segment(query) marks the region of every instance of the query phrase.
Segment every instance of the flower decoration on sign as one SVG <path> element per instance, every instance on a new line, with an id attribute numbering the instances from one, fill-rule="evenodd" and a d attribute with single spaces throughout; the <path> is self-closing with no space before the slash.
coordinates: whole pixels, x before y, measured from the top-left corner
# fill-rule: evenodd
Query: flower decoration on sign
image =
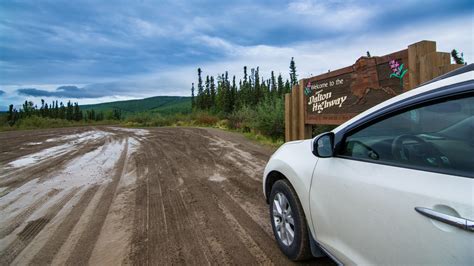
<path id="1" fill-rule="evenodd" d="M 400 79 L 400 83 L 402 84 L 403 80 L 403 76 L 405 75 L 408 70 L 409 69 L 404 69 L 404 64 L 400 64 L 397 60 L 390 60 L 389 63 L 390 69 L 391 67 L 392 73 L 390 74 L 390 78 L 395 77 L 399 79 Z"/>
<path id="2" fill-rule="evenodd" d="M 311 95 L 312 91 L 311 86 L 312 85 L 310 81 L 309 81 L 304 89 L 304 94 L 307 96 Z"/>

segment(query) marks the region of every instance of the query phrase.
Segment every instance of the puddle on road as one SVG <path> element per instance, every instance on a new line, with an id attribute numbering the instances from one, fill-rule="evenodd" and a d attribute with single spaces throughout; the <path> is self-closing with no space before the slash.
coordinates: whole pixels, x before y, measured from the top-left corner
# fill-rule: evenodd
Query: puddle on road
<path id="1" fill-rule="evenodd" d="M 217 173 L 214 173 L 210 178 L 209 176 L 209 180 L 215 182 L 221 182 L 227 180 L 226 178 L 222 176 Z"/>

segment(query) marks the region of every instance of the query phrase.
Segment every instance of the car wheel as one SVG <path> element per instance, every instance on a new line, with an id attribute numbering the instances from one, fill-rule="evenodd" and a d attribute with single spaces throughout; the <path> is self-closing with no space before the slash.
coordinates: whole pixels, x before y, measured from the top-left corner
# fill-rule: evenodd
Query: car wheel
<path id="1" fill-rule="evenodd" d="M 271 221 L 274 235 L 278 243 L 280 250 L 290 259 L 296 261 L 303 260 L 311 258 L 311 254 L 308 235 L 308 230 L 305 216 L 300 202 L 291 184 L 286 180 L 279 180 L 273 185 L 270 196 L 270 203 L 269 205 Z"/>

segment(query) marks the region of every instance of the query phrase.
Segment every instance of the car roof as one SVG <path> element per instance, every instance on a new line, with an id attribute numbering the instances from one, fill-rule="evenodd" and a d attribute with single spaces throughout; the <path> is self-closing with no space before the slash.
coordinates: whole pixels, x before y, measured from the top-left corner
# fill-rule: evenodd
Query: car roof
<path id="1" fill-rule="evenodd" d="M 428 97 L 433 93 L 439 88 L 472 80 L 474 80 L 474 64 L 469 64 L 469 65 L 459 68 L 453 71 L 447 73 L 434 79 L 422 84 L 418 87 L 396 96 L 385 101 L 363 112 L 351 119 L 342 124 L 332 131 L 336 133 L 374 113 L 375 113 L 395 104 L 403 102 L 410 98 L 413 98 L 421 95 L 422 94 Z"/>

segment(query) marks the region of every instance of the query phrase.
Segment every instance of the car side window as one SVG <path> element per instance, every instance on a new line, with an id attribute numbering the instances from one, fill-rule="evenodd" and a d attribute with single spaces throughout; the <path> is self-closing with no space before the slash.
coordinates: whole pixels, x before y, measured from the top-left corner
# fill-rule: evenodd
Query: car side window
<path id="1" fill-rule="evenodd" d="M 473 177 L 474 173 L 474 96 L 471 95 L 467 97 L 448 100 L 412 109 L 392 116 L 345 136 L 341 151 L 339 155 L 351 158 L 391 164 L 399 166 L 457 175 Z"/>

